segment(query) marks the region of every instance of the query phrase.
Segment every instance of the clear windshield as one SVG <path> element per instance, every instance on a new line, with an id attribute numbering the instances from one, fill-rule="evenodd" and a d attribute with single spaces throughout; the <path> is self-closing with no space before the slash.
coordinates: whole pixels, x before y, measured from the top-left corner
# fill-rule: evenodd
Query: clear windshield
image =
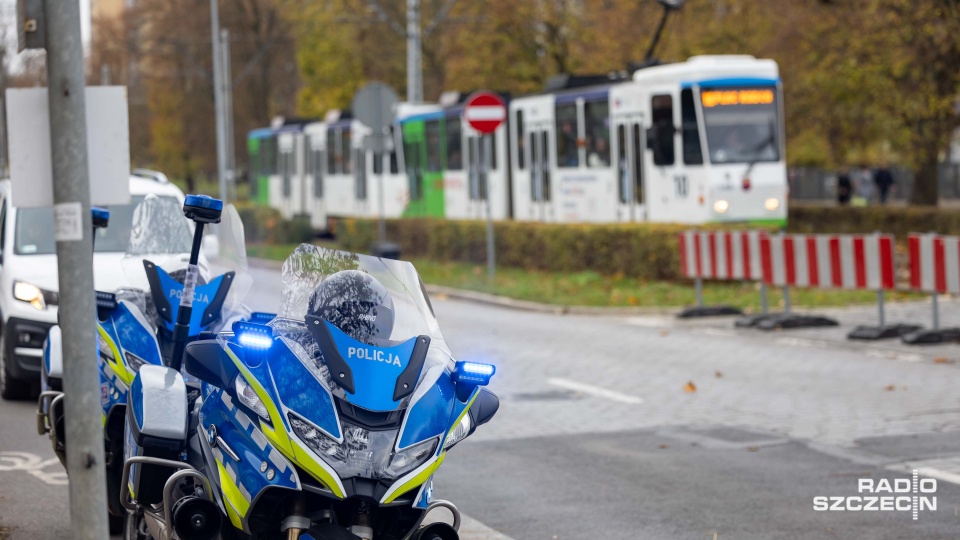
<path id="1" fill-rule="evenodd" d="M 194 224 L 184 216 L 182 206 L 175 198 L 147 196 L 134 210 L 126 252 L 122 265 L 130 288 L 146 292 L 150 291 L 150 284 L 143 264 L 143 260 L 150 260 L 175 280 L 182 282 L 188 264 L 192 244 Z M 216 226 L 207 226 L 210 231 L 209 238 L 205 237 L 204 244 L 213 244 L 218 254 L 209 260 L 203 252 L 198 262 L 200 277 L 198 285 L 208 284 L 227 272 L 234 272 L 235 276 L 222 309 L 223 321 L 230 319 L 234 313 L 245 310 L 242 306 L 242 302 L 252 283 L 247 267 L 243 225 L 235 208 L 228 204 L 223 211 L 220 224 Z M 144 311 L 153 316 L 151 299 L 146 295 Z M 212 237 L 218 232 L 219 240 Z"/>
<path id="2" fill-rule="evenodd" d="M 716 164 L 779 161 L 780 155 L 777 89 L 774 87 L 741 89 L 702 89 L 701 97 L 705 129 L 711 162 Z"/>
<path id="3" fill-rule="evenodd" d="M 328 249 L 302 243 L 285 261 L 282 268 L 282 287 L 279 317 L 296 321 L 304 321 L 311 297 L 323 281 L 331 275 L 344 270 L 358 270 L 370 275 L 382 284 L 390 294 L 394 311 L 394 324 L 388 339 L 395 341 L 405 341 L 420 335 L 431 336 L 431 349 L 437 347 L 448 351 L 432 308 L 419 276 L 411 263 Z"/>
<path id="4" fill-rule="evenodd" d="M 55 250 L 53 208 L 49 207 L 39 207 L 35 208 L 18 208 L 15 229 L 15 252 L 19 255 L 31 255 L 54 254 Z M 131 196 L 131 203 L 124 205 L 113 205 L 108 208 L 110 215 L 109 227 L 97 230 L 95 244 L 95 252 L 123 252 L 127 249 L 135 208 L 146 198 L 141 195 Z M 172 197 L 160 197 L 169 199 L 176 203 L 176 199 Z"/>

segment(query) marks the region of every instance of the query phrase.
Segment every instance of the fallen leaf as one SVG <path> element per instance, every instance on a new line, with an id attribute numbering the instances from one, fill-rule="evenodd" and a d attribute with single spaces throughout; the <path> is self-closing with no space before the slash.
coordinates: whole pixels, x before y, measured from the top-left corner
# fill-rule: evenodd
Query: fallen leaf
<path id="1" fill-rule="evenodd" d="M 669 448 L 669 445 L 667 444 L 661 443 L 659 446 L 660 449 L 665 449 Z"/>
<path id="2" fill-rule="evenodd" d="M 715 377 L 717 378 L 721 378 L 723 377 L 723 373 L 722 372 L 718 370 L 719 371 L 715 371 Z"/>
<path id="3" fill-rule="evenodd" d="M 954 361 L 944 357 L 938 357 L 933 361 L 937 364 L 950 364 L 954 363 Z"/>
<path id="4" fill-rule="evenodd" d="M 759 448 L 755 446 L 751 446 L 746 449 L 751 452 L 756 452 L 760 449 Z"/>
<path id="5" fill-rule="evenodd" d="M 443 293 L 439 293 L 431 296 L 431 300 L 441 301 L 445 301 L 449 298 L 447 294 Z"/>
<path id="6" fill-rule="evenodd" d="M 885 387 L 886 392 L 887 391 L 894 391 L 895 389 L 895 385 L 889 385 Z"/>
<path id="7" fill-rule="evenodd" d="M 684 391 L 688 393 L 691 393 L 696 392 L 697 388 L 695 384 L 691 381 L 689 381 L 684 387 Z"/>
<path id="8" fill-rule="evenodd" d="M 659 333 L 660 336 L 664 337 L 670 334 L 669 330 L 660 330 Z"/>

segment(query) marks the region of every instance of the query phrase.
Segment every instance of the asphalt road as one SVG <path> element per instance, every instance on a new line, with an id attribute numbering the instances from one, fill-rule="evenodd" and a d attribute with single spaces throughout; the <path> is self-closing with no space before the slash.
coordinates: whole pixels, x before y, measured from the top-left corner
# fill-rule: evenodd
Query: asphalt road
<path id="1" fill-rule="evenodd" d="M 593 317 L 530 313 L 436 297 L 433 302 L 446 339 L 459 358 L 493 362 L 499 367 L 492 388 L 503 400 L 496 418 L 452 451 L 435 482 L 435 495 L 455 502 L 471 519 L 465 540 L 590 539 L 597 538 L 689 539 L 960 538 L 960 398 L 957 394 L 960 350 L 950 347 L 907 350 L 891 344 L 850 344 L 825 331 L 773 334 L 731 330 L 731 320 L 685 323 L 654 317 Z M 33 404 L 0 403 L 0 539 L 70 539 L 64 479 L 45 439 L 35 435 Z M 913 468 L 937 482 L 936 511 L 922 510 L 914 521 L 910 511 L 813 511 L 813 498 L 858 496 L 859 480 L 910 479 Z M 247 301 L 254 309 L 274 310 L 279 296 L 278 271 L 254 268 L 255 287 Z"/>

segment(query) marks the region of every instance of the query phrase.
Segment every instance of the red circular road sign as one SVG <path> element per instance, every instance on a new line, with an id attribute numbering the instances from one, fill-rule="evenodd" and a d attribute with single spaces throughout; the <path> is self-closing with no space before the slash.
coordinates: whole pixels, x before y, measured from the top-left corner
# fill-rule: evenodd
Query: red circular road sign
<path id="1" fill-rule="evenodd" d="M 491 134 L 506 120 L 507 115 L 506 104 L 500 97 L 493 93 L 485 91 L 472 94 L 465 105 L 463 114 L 469 125 L 482 134 Z"/>

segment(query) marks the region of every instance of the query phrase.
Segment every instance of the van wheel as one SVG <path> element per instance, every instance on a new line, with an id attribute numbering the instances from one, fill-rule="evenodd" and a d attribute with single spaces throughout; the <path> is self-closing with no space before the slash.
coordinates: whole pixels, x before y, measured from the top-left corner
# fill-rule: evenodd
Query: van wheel
<path id="1" fill-rule="evenodd" d="M 6 362 L 5 347 L 1 338 L 0 341 L 0 397 L 7 401 L 18 400 L 23 400 L 29 397 L 32 386 L 28 381 L 13 378 L 9 373 Z"/>

